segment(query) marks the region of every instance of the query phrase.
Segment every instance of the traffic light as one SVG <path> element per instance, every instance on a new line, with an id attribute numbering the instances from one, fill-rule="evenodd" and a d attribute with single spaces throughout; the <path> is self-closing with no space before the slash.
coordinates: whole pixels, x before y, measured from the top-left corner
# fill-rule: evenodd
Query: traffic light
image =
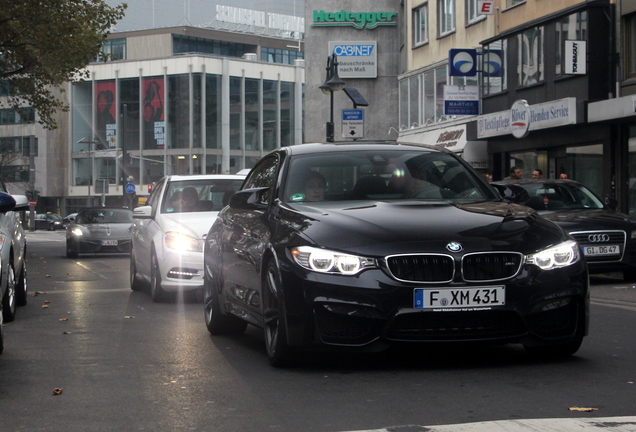
<path id="1" fill-rule="evenodd" d="M 148 187 L 147 187 L 149 195 L 151 193 L 153 189 L 153 185 L 152 184 L 148 184 Z"/>

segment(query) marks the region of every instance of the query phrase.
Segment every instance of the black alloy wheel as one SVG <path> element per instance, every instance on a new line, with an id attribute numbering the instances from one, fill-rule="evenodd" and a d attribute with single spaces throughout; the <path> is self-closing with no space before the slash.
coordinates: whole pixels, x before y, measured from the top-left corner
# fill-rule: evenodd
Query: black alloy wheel
<path id="1" fill-rule="evenodd" d="M 2 300 L 3 306 L 3 314 L 4 322 L 11 322 L 15 319 L 16 309 L 15 286 L 15 275 L 12 263 L 10 263 L 8 267 L 7 276 L 7 281 L 6 290 Z"/>
<path id="2" fill-rule="evenodd" d="M 207 274 L 204 277 L 203 300 L 205 304 L 204 311 L 206 326 L 211 335 L 239 335 L 245 332 L 248 322 L 231 315 L 222 313 L 220 302 L 216 285 Z"/>
<path id="3" fill-rule="evenodd" d="M 264 334 L 267 355 L 271 365 L 275 367 L 284 367 L 291 366 L 297 361 L 296 350 L 292 349 L 287 343 L 286 327 L 284 311 L 284 304 L 280 280 L 280 274 L 273 259 L 268 263 L 262 286 Z"/>

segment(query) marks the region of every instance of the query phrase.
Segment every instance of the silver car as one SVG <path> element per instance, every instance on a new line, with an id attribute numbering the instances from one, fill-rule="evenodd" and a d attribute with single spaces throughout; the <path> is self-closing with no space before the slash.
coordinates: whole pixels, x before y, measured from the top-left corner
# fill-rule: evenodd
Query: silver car
<path id="1" fill-rule="evenodd" d="M 3 322 L 9 322 L 14 320 L 16 312 L 16 306 L 21 306 L 27 304 L 26 240 L 19 211 L 28 208 L 28 201 L 26 196 L 20 195 L 13 196 L 9 194 L 4 183 L 0 181 L 0 291 L 1 295 L 0 312 L 0 354 L 3 348 L 3 339 L 2 326 Z"/>
<path id="2" fill-rule="evenodd" d="M 112 208 L 96 207 L 81 210 L 66 231 L 66 255 L 70 258 L 76 258 L 81 253 L 129 253 L 131 244 L 131 233 L 133 221 L 131 210 L 120 208 Z"/>

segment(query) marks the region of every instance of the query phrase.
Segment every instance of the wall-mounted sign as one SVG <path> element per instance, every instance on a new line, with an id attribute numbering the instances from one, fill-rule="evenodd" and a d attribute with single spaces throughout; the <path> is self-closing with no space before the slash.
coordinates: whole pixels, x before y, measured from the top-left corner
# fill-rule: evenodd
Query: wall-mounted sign
<path id="1" fill-rule="evenodd" d="M 350 109 L 346 110 L 342 110 L 342 138 L 352 138 L 356 139 L 360 138 L 364 138 L 364 110 L 360 109 Z"/>
<path id="2" fill-rule="evenodd" d="M 397 26 L 397 12 L 351 12 L 343 10 L 336 12 L 327 12 L 323 10 L 313 10 L 313 26 L 351 26 L 357 29 L 374 29 L 380 26 Z"/>
<path id="3" fill-rule="evenodd" d="M 479 0 L 478 3 L 478 14 L 481 15 L 489 15 L 494 14 L 494 0 Z"/>
<path id="4" fill-rule="evenodd" d="M 576 116 L 576 98 L 572 97 L 529 106 L 528 119 L 528 131 L 544 129 L 577 123 Z M 484 138 L 495 136 L 507 135 L 513 133 L 512 122 L 522 123 L 520 106 L 515 115 L 511 115 L 511 110 L 492 113 L 482 115 L 477 118 L 477 132 L 478 138 Z M 521 129 L 517 133 L 523 129 L 519 123 L 516 127 Z"/>
<path id="5" fill-rule="evenodd" d="M 477 53 L 475 49 L 449 49 L 449 76 L 476 76 L 477 70 Z"/>
<path id="6" fill-rule="evenodd" d="M 444 115 L 479 115 L 479 90 L 478 86 L 458 86 L 444 85 Z"/>
<path id="7" fill-rule="evenodd" d="M 529 134 L 530 118 L 530 107 L 526 100 L 518 100 L 513 103 L 510 112 L 510 127 L 512 135 L 516 138 L 524 138 Z"/>
<path id="8" fill-rule="evenodd" d="M 586 74 L 586 41 L 570 40 L 565 40 L 565 51 L 564 58 L 565 62 L 564 69 L 564 74 L 578 74 L 582 75 Z"/>
<path id="9" fill-rule="evenodd" d="M 349 42 L 329 41 L 329 55 L 336 54 L 338 61 L 338 71 L 340 78 L 377 78 L 377 41 L 353 41 Z"/>
<path id="10" fill-rule="evenodd" d="M 304 33 L 305 29 L 304 18 L 291 15 L 284 15 L 254 10 L 232 7 L 230 6 L 216 5 L 216 20 L 236 24 L 282 30 L 287 31 Z"/>

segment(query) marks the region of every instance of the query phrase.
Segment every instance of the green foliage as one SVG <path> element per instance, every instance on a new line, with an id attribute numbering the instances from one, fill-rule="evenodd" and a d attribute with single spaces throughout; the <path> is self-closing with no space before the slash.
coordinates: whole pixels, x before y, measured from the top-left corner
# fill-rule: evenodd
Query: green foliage
<path id="1" fill-rule="evenodd" d="M 68 107 L 58 95 L 54 94 L 53 90 L 64 91 L 60 86 L 66 82 L 75 82 L 87 78 L 86 65 L 100 55 L 102 45 L 111 27 L 124 16 L 125 3 L 115 7 L 111 7 L 101 0 L 9 0 L 0 2 L 0 80 L 5 91 L 9 93 L 6 104 L 16 109 L 26 104 L 34 108 L 40 116 L 40 123 L 50 129 L 56 128 L 54 114 L 59 110 L 68 111 Z"/>

